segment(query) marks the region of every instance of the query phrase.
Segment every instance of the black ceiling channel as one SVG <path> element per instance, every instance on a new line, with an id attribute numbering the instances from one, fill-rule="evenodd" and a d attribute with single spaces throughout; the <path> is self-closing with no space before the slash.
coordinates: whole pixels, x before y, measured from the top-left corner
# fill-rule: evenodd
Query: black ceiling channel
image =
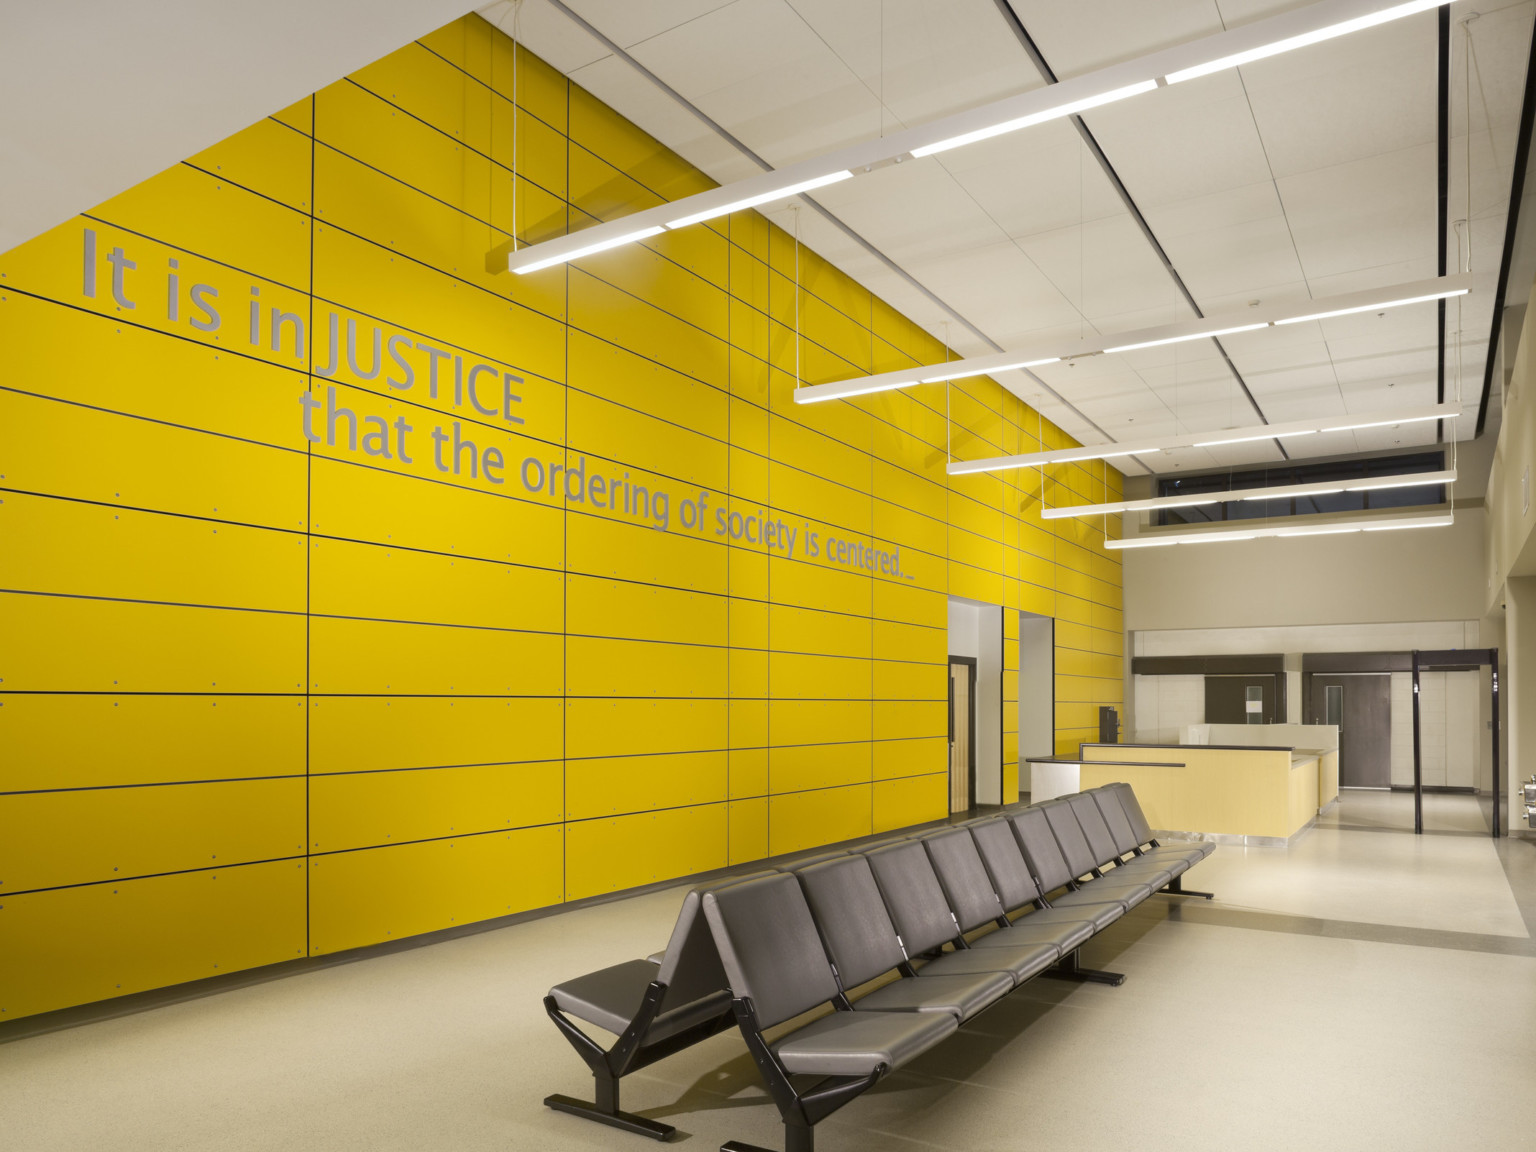
<path id="1" fill-rule="evenodd" d="M 1438 8 L 1438 93 L 1437 97 L 1438 169 L 1438 275 L 1443 277 L 1447 274 L 1449 207 L 1449 96 L 1450 74 L 1450 19 L 1449 4 Z M 1437 403 L 1443 404 L 1445 400 L 1447 301 L 1443 298 L 1437 301 L 1438 335 L 1437 386 Z M 1444 443 L 1444 420 L 1436 420 L 1437 443 Z"/>
<path id="2" fill-rule="evenodd" d="M 1512 261 L 1532 135 L 1533 121 L 1536 117 L 1536 24 L 1533 24 L 1531 47 L 1529 51 L 1520 123 L 1514 160 L 1506 228 L 1488 341 L 1484 374 L 1474 437 L 1480 437 L 1484 431 L 1494 372 L 1499 346 L 1508 281 Z"/>
<path id="3" fill-rule="evenodd" d="M 1081 116 L 1073 115 L 1070 120 L 1185 300 L 1198 318 L 1204 318 L 1204 314 L 1113 166 Z M 996 6 L 1034 65 L 1049 84 L 1057 84 L 1058 78 L 1031 37 L 1009 0 L 993 0 Z M 1242 392 L 1262 423 L 1270 423 L 1246 382 L 1219 339 L 1213 336 L 1212 341 Z M 1289 453 L 1277 438 L 1274 443 L 1284 459 L 1290 459 Z"/>

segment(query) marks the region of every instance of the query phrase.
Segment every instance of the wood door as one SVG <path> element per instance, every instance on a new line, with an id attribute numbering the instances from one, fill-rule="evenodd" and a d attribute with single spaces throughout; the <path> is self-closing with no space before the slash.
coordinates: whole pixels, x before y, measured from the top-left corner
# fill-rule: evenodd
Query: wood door
<path id="1" fill-rule="evenodd" d="M 1339 767 L 1341 787 L 1387 788 L 1391 786 L 1391 683 L 1389 674 L 1313 674 L 1311 691 L 1313 723 L 1339 725 Z"/>

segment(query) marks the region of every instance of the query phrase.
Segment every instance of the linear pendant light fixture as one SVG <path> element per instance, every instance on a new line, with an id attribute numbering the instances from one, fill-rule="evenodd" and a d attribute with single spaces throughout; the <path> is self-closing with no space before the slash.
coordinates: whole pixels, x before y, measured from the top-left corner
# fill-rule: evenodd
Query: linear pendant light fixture
<path id="1" fill-rule="evenodd" d="M 1459 418 L 1461 410 L 1457 404 L 1448 403 L 1398 410 L 1379 410 L 1351 415 L 1279 424 L 1262 425 L 1212 432 L 1192 433 L 1155 439 L 1051 450 L 1012 456 L 950 462 L 946 472 L 956 475 L 1001 471 L 1045 465 L 1122 457 L 1188 448 L 1201 448 L 1256 441 Z"/>
<path id="2" fill-rule="evenodd" d="M 1403 516 L 1364 518 L 1352 520 L 1326 521 L 1307 526 L 1266 526 L 1226 531 L 1202 530 L 1105 540 L 1105 548 L 1112 550 L 1123 550 L 1181 545 L 1227 542 L 1276 537 L 1291 537 L 1399 530 L 1450 526 L 1455 521 L 1452 512 Z"/>
<path id="3" fill-rule="evenodd" d="M 1091 505 L 1076 505 L 1040 509 L 1042 519 L 1060 519 L 1109 514 L 1214 505 L 1218 503 L 1253 502 L 1284 498 L 1326 495 L 1454 483 L 1458 473 L 1453 469 L 1434 472 L 1384 476 L 1355 483 L 1324 482 L 1185 494 Z"/>
<path id="4" fill-rule="evenodd" d="M 1435 8 L 1451 0 L 1419 0 L 1386 6 L 1379 0 L 1322 0 L 1313 4 L 1001 100 L 787 166 L 512 251 L 506 257 L 508 270 L 525 274 L 744 209 L 764 204 L 894 164 L 932 155 L 1143 94 L 1158 87 L 1188 80 Z"/>
<path id="5" fill-rule="evenodd" d="M 810 404 L 937 382 L 1039 366 L 1096 354 L 1115 354 L 1336 317 L 1383 310 L 1467 294 L 1472 286 L 1470 274 L 1461 273 L 1262 309 L 1249 309 L 1243 316 L 1209 317 L 1105 336 L 981 356 L 801 387 L 793 394 L 797 404 Z"/>

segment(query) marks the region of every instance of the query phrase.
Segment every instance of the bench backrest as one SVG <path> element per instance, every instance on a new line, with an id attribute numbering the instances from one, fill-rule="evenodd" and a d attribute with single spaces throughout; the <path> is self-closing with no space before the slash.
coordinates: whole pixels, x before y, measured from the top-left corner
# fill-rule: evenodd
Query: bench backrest
<path id="1" fill-rule="evenodd" d="M 967 932 L 1004 918 L 1005 912 L 969 830 L 965 828 L 954 828 L 927 835 L 921 842 L 926 848 L 949 905 L 962 931 Z"/>
<path id="2" fill-rule="evenodd" d="M 1073 873 L 1063 856 L 1043 810 L 1038 807 L 1029 807 L 1013 814 L 1010 820 L 1021 848 L 1042 893 L 1048 893 L 1064 886 L 1072 879 Z"/>
<path id="3" fill-rule="evenodd" d="M 1043 803 L 1041 807 L 1060 848 L 1063 856 L 1074 877 L 1080 877 L 1090 874 L 1098 865 L 1069 800 L 1063 798 Z"/>
<path id="4" fill-rule="evenodd" d="M 915 955 L 935 949 L 959 935 L 958 927 L 922 842 L 918 840 L 909 840 L 874 850 L 866 855 L 888 910 L 908 954 Z"/>
<path id="5" fill-rule="evenodd" d="M 1123 855 L 1135 851 L 1140 845 L 1122 806 L 1115 785 L 1108 785 L 1090 792 L 1098 807 L 1113 838 L 1118 852 Z"/>
<path id="6" fill-rule="evenodd" d="M 993 884 L 993 888 L 1005 909 L 1012 910 L 1020 908 L 1038 899 L 1040 893 L 1011 825 L 1006 818 L 998 817 L 986 821 L 970 824 L 969 830 Z"/>
<path id="7" fill-rule="evenodd" d="M 833 999 L 839 991 L 811 913 L 796 877 L 782 872 L 705 893 L 702 905 L 734 997 L 751 999 L 759 1026 L 767 1028 Z"/>
<path id="8" fill-rule="evenodd" d="M 1069 801 L 1095 860 L 1100 867 L 1117 862 L 1120 854 L 1109 828 L 1092 795 L 1085 793 L 1079 793 L 1070 797 Z"/>
<path id="9" fill-rule="evenodd" d="M 907 958 L 868 861 L 862 855 L 852 855 L 819 863 L 795 872 L 824 943 L 845 989 L 856 987 L 902 964 Z"/>
<path id="10" fill-rule="evenodd" d="M 683 1005 L 727 988 L 727 978 L 708 925 L 702 913 L 702 894 L 705 889 L 701 888 L 689 892 L 685 897 L 676 923 L 655 979 L 667 987 L 661 1006 L 662 1011 Z"/>
<path id="11" fill-rule="evenodd" d="M 1111 786 L 1117 795 L 1139 845 L 1146 845 L 1154 839 L 1153 834 L 1131 786 L 1125 783 L 1116 783 Z"/>

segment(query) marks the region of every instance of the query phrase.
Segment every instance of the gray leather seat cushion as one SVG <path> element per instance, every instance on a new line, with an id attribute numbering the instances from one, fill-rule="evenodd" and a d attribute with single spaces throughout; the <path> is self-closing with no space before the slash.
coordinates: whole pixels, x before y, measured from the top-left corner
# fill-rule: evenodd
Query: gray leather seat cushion
<path id="1" fill-rule="evenodd" d="M 1056 947 L 1058 958 L 1076 948 L 1094 933 L 1094 926 L 1085 919 L 1032 922 L 1034 918 L 1030 917 L 1015 925 L 979 936 L 970 941 L 973 949 L 1007 947 L 1023 944 L 1047 944 Z"/>
<path id="2" fill-rule="evenodd" d="M 1038 943 L 1020 943 L 1014 945 L 960 950 L 942 955 L 918 970 L 920 974 L 947 975 L 959 972 L 1003 972 L 1011 976 L 1015 984 L 1021 984 L 1057 960 L 1060 951 L 1054 944 Z"/>
<path id="3" fill-rule="evenodd" d="M 1105 871 L 1105 882 L 1123 882 L 1132 881 L 1149 883 L 1158 889 L 1188 868 L 1187 862 L 1172 859 L 1148 860 L 1139 858 Z"/>
<path id="4" fill-rule="evenodd" d="M 640 1006 L 647 988 L 656 977 L 658 965 L 648 960 L 632 960 L 567 981 L 551 989 L 550 993 L 561 1011 L 610 1032 L 621 1034 L 628 1028 Z M 658 1014 L 646 1036 L 648 1041 L 660 1040 L 730 1011 L 731 999 L 729 991 L 723 989 L 711 995 Z"/>
<path id="5" fill-rule="evenodd" d="M 1051 905 L 1060 908 L 1070 908 L 1101 903 L 1119 903 L 1127 910 L 1145 900 L 1154 890 L 1150 883 L 1126 881 L 1119 884 L 1104 881 L 1093 881 L 1076 891 L 1064 892 L 1051 898 Z"/>
<path id="6" fill-rule="evenodd" d="M 974 974 L 956 974 L 918 979 L 904 978 L 893 981 L 854 1001 L 854 1009 L 865 1011 L 947 1012 L 962 1022 L 1013 990 L 1014 982 L 1008 974 L 984 972 Z"/>
<path id="7" fill-rule="evenodd" d="M 850 1012 L 839 1011 L 818 1019 L 771 1045 L 788 1073 L 845 1076 L 867 1075 L 882 1063 L 896 1069 L 932 1048 L 959 1027 L 955 1016 L 945 1012 Z"/>
<path id="8" fill-rule="evenodd" d="M 1094 932 L 1100 931 L 1123 916 L 1127 910 L 1121 902 L 1107 902 L 1102 904 L 1084 903 L 1062 908 L 1040 908 L 1032 911 L 1014 921 L 1016 926 L 1035 924 L 1088 921 Z"/>

